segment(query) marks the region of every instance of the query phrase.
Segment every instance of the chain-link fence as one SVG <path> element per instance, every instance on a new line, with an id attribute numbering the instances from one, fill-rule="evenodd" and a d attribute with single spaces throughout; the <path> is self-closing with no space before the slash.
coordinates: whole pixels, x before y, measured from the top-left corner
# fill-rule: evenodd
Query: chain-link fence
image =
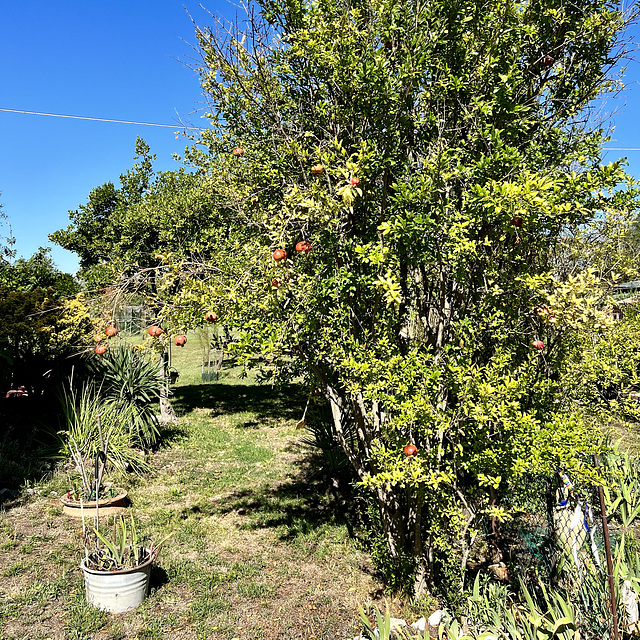
<path id="1" fill-rule="evenodd" d="M 613 613 L 609 591 L 607 561 L 603 529 L 604 525 L 598 488 L 594 486 L 578 486 L 561 470 L 524 477 L 521 489 L 512 497 L 510 506 L 516 508 L 519 515 L 501 527 L 499 544 L 508 564 L 530 591 L 535 592 L 547 587 L 559 590 L 574 607 L 582 638 L 613 639 Z M 613 531 L 611 545 L 615 545 L 618 536 Z"/>

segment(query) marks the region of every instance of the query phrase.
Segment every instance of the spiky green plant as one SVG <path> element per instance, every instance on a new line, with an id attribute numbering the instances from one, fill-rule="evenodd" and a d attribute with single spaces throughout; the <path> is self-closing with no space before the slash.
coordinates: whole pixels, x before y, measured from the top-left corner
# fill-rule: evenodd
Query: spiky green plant
<path id="1" fill-rule="evenodd" d="M 88 499 L 95 494 L 96 478 L 95 459 L 101 450 L 107 458 L 98 467 L 98 493 L 100 493 L 105 466 L 114 467 L 122 471 L 130 469 L 140 473 L 149 467 L 140 451 L 134 448 L 129 430 L 125 427 L 126 417 L 122 415 L 115 403 L 103 401 L 98 387 L 92 382 L 86 382 L 76 387 L 73 377 L 62 388 L 60 396 L 63 418 L 63 428 L 56 433 L 58 444 L 58 457 L 65 459 L 73 459 L 80 477 L 83 498 Z"/>
<path id="2" fill-rule="evenodd" d="M 124 345 L 110 350 L 103 358 L 91 360 L 88 367 L 96 379 L 101 380 L 101 394 L 106 404 L 116 407 L 134 442 L 144 447 L 150 446 L 156 442 L 159 434 L 157 416 L 163 380 L 160 376 L 160 366 L 143 354 Z"/>
<path id="3" fill-rule="evenodd" d="M 110 534 L 105 531 L 99 531 L 97 517 L 95 525 L 90 531 L 86 528 L 83 519 L 85 563 L 89 568 L 101 571 L 116 571 L 138 567 L 149 559 L 154 560 L 158 557 L 161 546 L 176 532 L 172 531 L 157 544 L 151 544 L 147 547 L 141 544 L 133 514 L 127 518 L 120 514 L 114 521 Z"/>

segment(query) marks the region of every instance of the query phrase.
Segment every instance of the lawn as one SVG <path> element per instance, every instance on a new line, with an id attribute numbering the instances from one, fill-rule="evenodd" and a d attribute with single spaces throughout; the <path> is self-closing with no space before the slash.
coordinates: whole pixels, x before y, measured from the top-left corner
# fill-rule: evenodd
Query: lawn
<path id="1" fill-rule="evenodd" d="M 119 481 L 129 493 L 140 533 L 155 541 L 175 532 L 165 545 L 153 574 L 150 596 L 136 611 L 115 616 L 87 606 L 79 564 L 82 545 L 82 524 L 63 516 L 56 496 L 66 491 L 68 485 L 63 470 L 26 489 L 0 512 L 0 639 L 196 639 L 352 638 L 358 631 L 357 605 L 382 596 L 382 586 L 359 539 L 356 514 L 361 505 L 356 497 L 343 498 L 334 496 L 316 450 L 303 443 L 304 432 L 295 429 L 307 399 L 296 384 L 278 390 L 257 385 L 253 377 L 226 363 L 217 382 L 200 382 L 201 346 L 192 335 L 183 351 L 173 349 L 172 366 L 182 373 L 171 397 L 179 422 L 164 431 L 162 445 L 148 457 L 153 472 L 143 477 L 127 476 Z"/>

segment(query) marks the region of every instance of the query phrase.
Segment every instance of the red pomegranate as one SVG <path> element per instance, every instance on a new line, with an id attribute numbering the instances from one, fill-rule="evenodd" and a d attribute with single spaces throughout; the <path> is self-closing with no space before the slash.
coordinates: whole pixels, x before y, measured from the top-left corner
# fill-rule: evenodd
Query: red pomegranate
<path id="1" fill-rule="evenodd" d="M 544 343 L 540 340 L 536 340 L 532 341 L 532 347 L 539 351 L 543 349 L 544 349 Z"/>
<path id="2" fill-rule="evenodd" d="M 244 151 L 242 147 L 236 146 L 233 150 L 232 152 L 234 156 L 238 157 L 243 155 Z"/>
<path id="3" fill-rule="evenodd" d="M 415 455 L 418 451 L 417 447 L 412 444 L 410 444 L 405 446 L 403 450 L 405 455 L 409 457 Z"/>
<path id="4" fill-rule="evenodd" d="M 174 339 L 174 344 L 175 342 L 176 346 L 182 347 L 186 344 L 187 340 L 186 336 L 179 334 L 181 335 L 176 335 Z"/>
<path id="5" fill-rule="evenodd" d="M 113 325 L 110 325 L 105 328 L 105 334 L 109 337 L 114 337 L 118 332 L 117 328 Z"/>
<path id="6" fill-rule="evenodd" d="M 301 241 L 297 243 L 295 248 L 298 253 L 307 253 L 310 251 L 311 247 L 310 243 L 306 241 Z"/>
<path id="7" fill-rule="evenodd" d="M 206 313 L 205 314 L 205 320 L 210 323 L 214 323 L 217 319 L 217 315 L 215 311 L 210 311 Z"/>
<path id="8" fill-rule="evenodd" d="M 541 58 L 541 65 L 543 69 L 549 69 L 554 63 L 554 59 L 551 55 L 546 55 Z"/>
<path id="9" fill-rule="evenodd" d="M 324 168 L 322 164 L 316 164 L 312 166 L 311 170 L 314 175 L 320 175 L 324 172 Z"/>
<path id="10" fill-rule="evenodd" d="M 286 251 L 283 249 L 276 249 L 273 253 L 273 259 L 279 262 L 285 260 L 287 256 Z"/>
<path id="11" fill-rule="evenodd" d="M 103 345 L 97 345 L 94 350 L 96 354 L 101 355 L 105 354 L 107 350 L 107 346 Z"/>
<path id="12" fill-rule="evenodd" d="M 155 326 L 155 325 L 148 328 L 148 334 L 153 337 L 157 337 L 161 335 L 163 331 L 159 326 Z"/>

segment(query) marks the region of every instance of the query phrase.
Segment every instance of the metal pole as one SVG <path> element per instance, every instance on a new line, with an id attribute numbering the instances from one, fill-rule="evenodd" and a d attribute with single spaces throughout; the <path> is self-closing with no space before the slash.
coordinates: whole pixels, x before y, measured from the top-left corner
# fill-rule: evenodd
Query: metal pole
<path id="1" fill-rule="evenodd" d="M 608 580 L 610 597 L 610 604 L 612 616 L 613 632 L 613 640 L 619 640 L 619 636 L 617 609 L 615 595 L 615 588 L 611 550 L 604 497 L 602 486 L 598 486 L 601 510 L 607 567 Z M 597 454 L 593 453 L 594 466 L 599 469 L 599 464 Z"/>

